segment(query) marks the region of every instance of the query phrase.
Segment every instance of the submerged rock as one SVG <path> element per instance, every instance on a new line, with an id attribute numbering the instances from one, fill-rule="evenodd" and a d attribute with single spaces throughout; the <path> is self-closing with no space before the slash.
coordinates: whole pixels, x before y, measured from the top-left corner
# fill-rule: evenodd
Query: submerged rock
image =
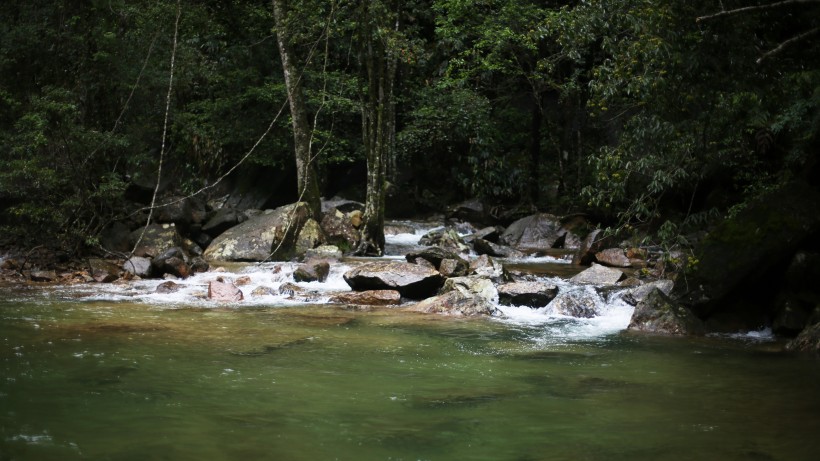
<path id="1" fill-rule="evenodd" d="M 156 293 L 165 294 L 173 293 L 179 291 L 183 286 L 172 281 L 167 281 L 158 285 L 155 291 Z"/>
<path id="2" fill-rule="evenodd" d="M 413 299 L 421 299 L 433 295 L 444 284 L 444 277 L 436 270 L 418 265 L 402 262 L 390 261 L 388 262 L 375 262 L 362 265 L 351 270 L 344 274 L 343 278 L 353 290 L 358 291 L 387 289 L 399 291 L 401 295 Z"/>
<path id="3" fill-rule="evenodd" d="M 380 306 L 391 305 L 399 305 L 401 302 L 401 296 L 399 292 L 395 290 L 368 290 L 368 291 L 340 293 L 331 297 L 330 302 L 336 303 L 362 305 Z"/>

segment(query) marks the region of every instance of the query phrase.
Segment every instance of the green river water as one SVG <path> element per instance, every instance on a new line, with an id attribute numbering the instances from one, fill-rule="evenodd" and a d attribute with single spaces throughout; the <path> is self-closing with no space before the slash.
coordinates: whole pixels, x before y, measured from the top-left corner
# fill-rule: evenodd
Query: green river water
<path id="1" fill-rule="evenodd" d="M 812 460 L 820 458 L 820 361 L 813 357 L 784 355 L 777 343 L 724 338 L 659 338 L 619 333 L 584 339 L 551 336 L 543 326 L 510 324 L 488 319 L 468 320 L 400 313 L 389 309 L 361 312 L 326 306 L 211 308 L 66 298 L 38 290 L 0 294 L 0 460 L 688 460 Z"/>

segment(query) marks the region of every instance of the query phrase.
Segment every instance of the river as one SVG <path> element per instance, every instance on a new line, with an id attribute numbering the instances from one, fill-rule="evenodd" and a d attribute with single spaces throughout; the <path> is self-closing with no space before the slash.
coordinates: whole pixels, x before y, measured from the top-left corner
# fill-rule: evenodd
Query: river
<path id="1" fill-rule="evenodd" d="M 632 308 L 616 299 L 604 300 L 596 319 L 572 319 L 526 308 L 507 308 L 496 318 L 466 319 L 405 313 L 389 308 L 360 310 L 325 303 L 325 292 L 341 289 L 339 279 L 345 265 L 337 265 L 326 284 L 304 285 L 317 293 L 314 302 L 298 302 L 279 297 L 249 297 L 239 305 L 218 305 L 202 299 L 204 278 L 189 278 L 183 290 L 170 296 L 151 293 L 159 281 L 66 287 L 4 287 L 0 299 L 0 460 L 768 460 L 814 460 L 820 453 L 820 362 L 814 357 L 779 353 L 782 344 L 765 331 L 693 338 L 654 337 L 624 333 Z M 288 264 L 226 267 L 225 277 L 249 276 L 247 291 L 263 283 L 284 283 L 291 269 Z M 528 263 L 541 268 L 562 262 L 543 260 Z"/>

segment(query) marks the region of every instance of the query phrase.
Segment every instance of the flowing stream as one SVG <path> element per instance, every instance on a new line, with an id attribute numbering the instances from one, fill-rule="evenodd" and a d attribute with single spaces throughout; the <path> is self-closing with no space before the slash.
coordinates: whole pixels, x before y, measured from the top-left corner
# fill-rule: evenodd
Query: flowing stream
<path id="1" fill-rule="evenodd" d="M 664 338 L 623 333 L 633 309 L 615 296 L 597 298 L 599 315 L 589 320 L 555 315 L 547 308 L 504 307 L 496 319 L 465 319 L 404 313 L 390 307 L 362 310 L 324 303 L 331 292 L 348 289 L 340 275 L 356 260 L 335 265 L 327 283 L 299 284 L 313 295 L 310 302 L 292 300 L 283 295 L 247 296 L 257 286 L 277 287 L 290 280 L 291 264 L 239 265 L 226 267 L 225 277 L 246 277 L 244 302 L 229 306 L 212 303 L 203 296 L 211 272 L 180 282 L 185 288 L 168 296 L 153 293 L 160 281 L 65 287 L 0 287 L 0 460 L 693 460 L 814 460 L 820 452 L 820 360 L 779 353 L 781 344 L 764 331 L 724 337 Z M 564 279 L 576 269 L 552 257 L 508 263 L 512 267 L 560 285 L 563 291 L 594 289 L 569 285 Z M 418 240 L 415 234 L 390 237 L 391 253 L 401 254 Z"/>

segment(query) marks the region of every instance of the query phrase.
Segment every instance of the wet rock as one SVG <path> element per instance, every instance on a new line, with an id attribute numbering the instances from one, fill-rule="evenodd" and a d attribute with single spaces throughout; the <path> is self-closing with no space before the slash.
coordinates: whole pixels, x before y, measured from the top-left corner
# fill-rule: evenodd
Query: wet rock
<path id="1" fill-rule="evenodd" d="M 586 235 L 573 259 L 572 263 L 575 265 L 591 265 L 596 259 L 595 254 L 614 244 L 616 240 L 611 236 L 605 236 L 603 230 L 599 229 L 594 229 Z"/>
<path id="2" fill-rule="evenodd" d="M 308 250 L 305 254 L 305 260 L 316 259 L 333 260 L 338 261 L 343 257 L 343 253 L 337 246 L 333 245 L 322 245 L 315 248 Z"/>
<path id="3" fill-rule="evenodd" d="M 345 304 L 366 305 L 376 306 L 397 305 L 401 304 L 401 296 L 399 292 L 395 290 L 368 290 L 368 291 L 340 293 L 331 297 L 329 302 Z"/>
<path id="4" fill-rule="evenodd" d="M 167 281 L 158 285 L 154 292 L 162 294 L 168 294 L 176 292 L 183 288 L 183 286 L 172 281 Z"/>
<path id="5" fill-rule="evenodd" d="M 124 262 L 122 269 L 131 275 L 135 275 L 141 278 L 147 278 L 151 277 L 152 271 L 151 260 L 145 257 L 133 256 Z"/>
<path id="6" fill-rule="evenodd" d="M 271 287 L 265 286 L 257 286 L 251 293 L 251 297 L 269 296 L 277 295 L 278 291 Z"/>
<path id="7" fill-rule="evenodd" d="M 499 243 L 527 252 L 543 251 L 552 248 L 566 233 L 557 217 L 553 215 L 545 213 L 538 213 L 520 219 L 512 223 L 504 232 L 499 239 Z"/>
<path id="8" fill-rule="evenodd" d="M 501 231 L 499 227 L 494 226 L 492 227 L 486 227 L 479 230 L 467 236 L 463 237 L 463 241 L 468 244 L 472 244 L 476 239 L 482 239 L 493 243 L 497 243 L 501 235 Z"/>
<path id="9" fill-rule="evenodd" d="M 391 261 L 389 262 L 375 262 L 362 265 L 351 270 L 344 274 L 344 279 L 353 290 L 358 291 L 386 289 L 398 290 L 402 296 L 414 299 L 421 299 L 433 294 L 444 284 L 444 278 L 438 271 L 408 263 Z"/>
<path id="10" fill-rule="evenodd" d="M 99 283 L 109 283 L 118 280 L 121 268 L 115 263 L 103 259 L 93 258 L 88 260 L 89 266 L 89 272 L 94 280 Z"/>
<path id="11" fill-rule="evenodd" d="M 477 254 L 512 259 L 518 259 L 523 258 L 525 254 L 513 248 L 503 245 L 498 244 L 479 238 L 478 238 L 473 241 L 473 246 Z"/>
<path id="12" fill-rule="evenodd" d="M 293 296 L 300 293 L 306 291 L 301 287 L 293 283 L 287 282 L 282 284 L 281 284 L 278 290 L 279 294 L 287 296 Z"/>
<path id="13" fill-rule="evenodd" d="M 461 258 L 456 259 L 443 259 L 437 270 L 445 277 L 458 277 L 467 275 L 467 272 L 469 268 L 469 264 Z"/>
<path id="14" fill-rule="evenodd" d="M 510 305 L 536 307 L 544 307 L 558 295 L 558 289 L 555 285 L 538 282 L 514 282 L 498 286 L 498 293 L 499 303 L 503 305 Z"/>
<path id="15" fill-rule="evenodd" d="M 248 285 L 252 282 L 251 277 L 246 275 L 247 276 L 241 276 L 237 278 L 234 282 L 235 285 L 240 286 L 244 286 Z"/>
<path id="16" fill-rule="evenodd" d="M 452 218 L 470 222 L 484 222 L 487 218 L 487 214 L 485 211 L 485 207 L 481 200 L 476 198 L 473 198 L 460 203 L 454 206 L 448 213 L 448 218 Z"/>
<path id="17" fill-rule="evenodd" d="M 583 243 L 585 237 L 589 232 L 592 226 L 585 216 L 579 215 L 572 215 L 561 218 L 561 220 L 564 237 L 558 246 L 570 250 L 579 250 Z"/>
<path id="18" fill-rule="evenodd" d="M 574 283 L 600 285 L 613 285 L 626 276 L 619 269 L 610 268 L 597 264 L 593 263 L 591 267 L 577 274 L 569 280 Z"/>
<path id="19" fill-rule="evenodd" d="M 30 272 L 29 277 L 31 281 L 36 282 L 53 282 L 57 280 L 58 276 L 56 272 L 51 270 L 35 270 Z"/>
<path id="20" fill-rule="evenodd" d="M 208 299 L 220 302 L 235 302 L 242 301 L 244 298 L 242 291 L 233 283 L 225 280 L 220 277 L 213 281 L 209 282 L 208 287 Z"/>
<path id="21" fill-rule="evenodd" d="M 573 290 L 559 293 L 549 305 L 549 309 L 555 314 L 564 315 L 579 318 L 591 318 L 598 315 L 598 306 L 602 304 L 602 300 L 594 291 L 584 290 Z"/>
<path id="22" fill-rule="evenodd" d="M 786 344 L 786 349 L 790 351 L 801 352 L 807 352 L 820 353 L 820 323 L 818 323 L 805 328 L 795 339 Z"/>
<path id="23" fill-rule="evenodd" d="M 466 272 L 470 265 L 460 257 L 457 253 L 445 248 L 433 246 L 434 247 L 428 247 L 418 251 L 409 253 L 405 257 L 406 260 L 411 263 L 417 263 L 420 258 L 431 263 L 434 268 L 439 270 L 443 260 L 453 260 L 457 262 L 457 270 Z"/>
<path id="24" fill-rule="evenodd" d="M 167 250 L 152 260 L 152 272 L 157 276 L 162 276 L 169 274 L 181 278 L 186 278 L 190 275 L 191 270 L 186 261 L 186 256 L 183 250 L 178 247 L 174 247 Z"/>
<path id="25" fill-rule="evenodd" d="M 629 289 L 622 297 L 623 301 L 634 306 L 641 302 L 653 291 L 657 289 L 664 293 L 665 295 L 669 295 L 674 287 L 674 283 L 670 280 L 658 280 L 653 282 L 652 282 Z"/>
<path id="26" fill-rule="evenodd" d="M 608 248 L 610 249 L 603 250 L 595 254 L 595 259 L 602 265 L 613 267 L 630 267 L 631 263 L 624 250 L 619 248 Z"/>
<path id="27" fill-rule="evenodd" d="M 469 248 L 464 242 L 455 229 L 451 228 L 446 228 L 444 229 L 432 230 L 420 238 L 419 245 L 440 247 L 451 251 L 455 253 L 469 253 Z"/>
<path id="28" fill-rule="evenodd" d="M 294 256 L 296 239 L 303 225 L 309 218 L 310 212 L 307 204 L 302 202 L 270 210 L 230 229 L 218 236 L 205 251 L 204 256 L 206 260 L 238 261 L 288 260 Z"/>
<path id="29" fill-rule="evenodd" d="M 193 257 L 190 262 L 190 269 L 192 273 L 200 273 L 207 272 L 210 267 L 207 261 L 206 261 L 201 257 Z"/>
<path id="30" fill-rule="evenodd" d="M 491 303 L 495 303 L 498 299 L 499 295 L 498 291 L 492 281 L 486 278 L 475 276 L 467 276 L 463 277 L 456 277 L 447 279 L 441 289 L 441 293 L 444 294 L 453 291 L 458 291 L 467 296 L 477 296 Z"/>
<path id="31" fill-rule="evenodd" d="M 637 305 L 627 330 L 632 330 L 657 334 L 680 335 L 690 335 L 703 333 L 703 324 L 691 311 L 665 294 L 660 289 L 655 289 L 646 296 L 644 300 Z"/>
<path id="32" fill-rule="evenodd" d="M 460 290 L 454 290 L 441 295 L 429 298 L 405 309 L 412 312 L 443 314 L 455 316 L 487 316 L 492 315 L 497 311 L 491 302 L 480 296 L 468 294 Z"/>
<path id="33" fill-rule="evenodd" d="M 486 255 L 482 255 L 471 261 L 468 274 L 488 278 L 497 283 L 507 281 L 509 277 L 501 263 Z"/>
<path id="34" fill-rule="evenodd" d="M 325 282 L 328 276 L 330 269 L 330 265 L 328 261 L 324 260 L 310 260 L 305 263 L 300 265 L 294 270 L 293 277 L 296 282 L 312 282 L 316 281 L 321 282 Z"/>

